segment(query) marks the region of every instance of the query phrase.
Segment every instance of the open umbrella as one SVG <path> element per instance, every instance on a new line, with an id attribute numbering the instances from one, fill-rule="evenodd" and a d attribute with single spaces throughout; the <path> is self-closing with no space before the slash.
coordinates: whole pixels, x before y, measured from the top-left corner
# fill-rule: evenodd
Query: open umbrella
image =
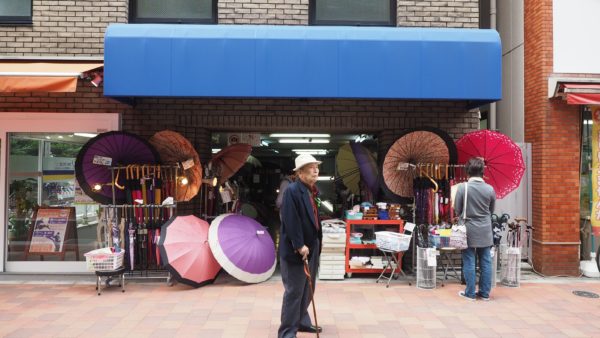
<path id="1" fill-rule="evenodd" d="M 202 183 L 202 168 L 199 156 L 194 147 L 184 136 L 174 131 L 169 130 L 165 130 L 156 133 L 148 140 L 152 144 L 160 155 L 162 163 L 167 164 L 182 164 L 183 170 L 181 176 L 187 178 L 187 183 L 183 184 L 179 181 L 177 187 L 177 192 L 176 201 L 189 201 L 198 193 Z"/>
<path id="2" fill-rule="evenodd" d="M 175 277 L 179 282 L 195 287 L 199 287 L 214 282 L 221 268 L 212 253 L 208 241 L 209 223 L 192 215 L 188 216 L 178 216 L 173 218 L 162 226 L 162 234 L 158 244 L 160 251 L 161 259 L 165 266 Z"/>
<path id="3" fill-rule="evenodd" d="M 359 143 L 351 142 L 340 147 L 336 156 L 336 163 L 338 172 L 345 186 L 351 190 L 355 195 L 360 193 L 359 181 L 362 180 L 373 194 L 376 194 L 378 190 L 378 183 L 377 179 L 378 173 L 377 165 L 375 160 L 369 151 Z"/>
<path id="4" fill-rule="evenodd" d="M 83 191 L 96 202 L 104 204 L 112 204 L 112 175 L 110 167 L 123 166 L 131 164 L 156 164 L 159 159 L 158 153 L 148 142 L 136 135 L 122 131 L 112 131 L 110 132 L 102 133 L 91 139 L 83 146 L 77 156 L 75 163 L 76 178 Z M 122 204 L 126 202 L 126 196 L 125 191 L 115 187 L 115 194 L 116 204 Z M 125 173 L 118 170 L 115 176 L 115 186 L 124 186 L 126 177 Z"/>
<path id="5" fill-rule="evenodd" d="M 239 280 L 249 283 L 258 283 L 266 280 L 272 276 L 276 266 L 276 258 L 274 242 L 269 234 L 263 226 L 251 218 L 235 214 L 223 214 L 214 219 L 211 224 L 209 232 L 209 244 L 216 259 L 227 272 Z"/>
<path id="6" fill-rule="evenodd" d="M 435 128 L 424 127 L 424 128 L 414 129 L 408 130 L 397 139 L 389 149 L 384 159 L 382 171 L 383 176 L 386 187 L 393 193 L 399 196 L 406 197 L 414 197 L 413 184 L 413 180 L 418 174 L 415 165 L 419 163 L 440 164 L 456 163 L 456 148 L 452 138 L 443 131 Z"/>
<path id="7" fill-rule="evenodd" d="M 494 188 L 496 193 L 496 198 L 502 198 L 518 187 L 525 170 L 525 165 L 520 147 L 513 142 L 508 136 L 498 132 L 487 130 L 479 130 L 466 134 L 456 142 L 458 153 L 458 162 L 463 165 L 470 157 L 483 157 L 486 166 L 484 176 L 484 180 Z"/>
<path id="8" fill-rule="evenodd" d="M 252 150 L 251 146 L 247 144 L 234 144 L 224 148 L 216 154 L 213 157 L 209 164 L 215 171 L 218 178 L 218 184 L 222 184 L 235 174 L 245 163 Z"/>

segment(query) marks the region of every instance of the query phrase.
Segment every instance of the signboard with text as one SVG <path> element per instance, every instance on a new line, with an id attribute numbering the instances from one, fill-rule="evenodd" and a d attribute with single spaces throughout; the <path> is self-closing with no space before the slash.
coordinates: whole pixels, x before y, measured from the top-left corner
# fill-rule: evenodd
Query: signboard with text
<path id="1" fill-rule="evenodd" d="M 592 118 L 593 122 L 592 127 L 592 138 L 591 142 L 592 146 L 592 199 L 591 222 L 594 235 L 600 235 L 600 107 L 592 107 Z"/>
<path id="2" fill-rule="evenodd" d="M 59 253 L 64 252 L 64 247 L 65 239 L 69 236 L 70 226 L 74 216 L 74 208 L 39 208 L 32 222 L 33 226 L 31 234 L 29 253 L 34 253 L 38 254 L 43 253 Z"/>

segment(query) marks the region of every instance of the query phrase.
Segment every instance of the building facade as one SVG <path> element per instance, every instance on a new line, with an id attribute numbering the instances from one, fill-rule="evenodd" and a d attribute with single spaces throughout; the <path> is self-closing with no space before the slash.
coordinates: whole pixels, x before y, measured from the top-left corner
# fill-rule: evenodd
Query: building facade
<path id="1" fill-rule="evenodd" d="M 583 1 L 573 2 L 558 0 L 542 1 L 497 1 L 498 29 L 503 41 L 503 100 L 498 103 L 498 129 L 518 141 L 524 141 L 532 144 L 532 202 L 534 234 L 533 243 L 533 265 L 536 270 L 547 275 L 580 275 L 580 260 L 589 259 L 590 251 L 596 252 L 598 234 L 589 238 L 589 224 L 597 225 L 594 193 L 594 168 L 592 148 L 594 142 L 592 113 L 598 103 L 600 64 L 593 57 L 598 48 L 586 38 L 599 30 L 592 23 L 591 15 L 600 9 L 597 1 Z M 578 99 L 583 94 L 584 100 Z"/>
<path id="2" fill-rule="evenodd" d="M 10 163 L 11 151 L 7 146 L 13 137 L 36 138 L 49 133 L 90 133 L 119 129 L 147 138 L 160 130 L 171 129 L 179 132 L 191 141 L 204 161 L 210 159 L 211 135 L 216 132 L 291 132 L 370 133 L 378 138 L 378 154 L 382 157 L 400 133 L 409 128 L 434 127 L 442 129 L 455 139 L 479 127 L 479 115 L 470 99 L 431 99 L 336 97 L 214 97 L 199 95 L 192 97 L 132 95 L 124 98 L 105 96 L 103 85 L 96 87 L 93 80 L 106 75 L 102 68 L 91 68 L 78 73 L 75 91 L 68 92 L 49 92 L 38 89 L 13 89 L 7 84 L 0 94 L 2 156 L 0 163 Z M 105 34 L 110 24 L 143 24 L 150 23 L 229 26 L 234 25 L 300 26 L 343 25 L 393 27 L 479 29 L 479 2 L 475 0 L 433 1 L 379 1 L 376 10 L 365 10 L 359 1 L 354 1 L 349 9 L 339 5 L 339 1 L 299 0 L 268 1 L 264 0 L 245 1 L 223 0 L 206 1 L 191 10 L 161 7 L 157 2 L 137 0 L 99 1 L 59 1 L 31 0 L 23 7 L 5 9 L 9 15 L 0 17 L 0 53 L 4 63 L 28 64 L 37 62 L 70 65 L 86 63 L 110 64 L 105 58 Z M 67 262 L 42 261 L 36 257 L 24 259 L 20 254 L 25 249 L 15 249 L 9 242 L 9 217 L 14 206 L 14 196 L 9 196 L 9 184 L 17 177 L 24 177 L 26 171 L 42 177 L 48 176 L 42 169 L 21 170 L 19 176 L 14 176 L 6 165 L 2 164 L 3 182 L 0 186 L 0 201 L 3 229 L 0 236 L 4 249 L 0 257 L 2 271 L 28 271 L 32 272 L 81 271 L 85 268 L 81 258 L 67 256 Z M 85 227 L 78 225 L 80 254 L 93 247 L 96 235 L 84 234 Z M 180 213 L 197 213 L 201 202 L 198 198 L 188 203 L 180 203 Z M 62 122 L 69 117 L 81 127 Z"/>

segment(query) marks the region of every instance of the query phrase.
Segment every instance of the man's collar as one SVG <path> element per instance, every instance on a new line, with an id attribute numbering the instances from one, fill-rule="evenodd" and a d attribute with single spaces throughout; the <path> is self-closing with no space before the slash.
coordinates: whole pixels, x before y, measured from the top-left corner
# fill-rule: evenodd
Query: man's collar
<path id="1" fill-rule="evenodd" d="M 483 178 L 479 177 L 470 177 L 468 180 L 468 182 L 484 182 Z"/>

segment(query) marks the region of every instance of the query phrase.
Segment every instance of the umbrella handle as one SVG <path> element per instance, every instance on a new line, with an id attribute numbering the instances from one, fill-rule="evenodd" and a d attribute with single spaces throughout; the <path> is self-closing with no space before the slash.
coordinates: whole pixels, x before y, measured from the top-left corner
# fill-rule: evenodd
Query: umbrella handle
<path id="1" fill-rule="evenodd" d="M 118 189 L 123 190 L 125 189 L 125 187 L 121 185 L 118 184 L 119 177 L 120 173 L 120 168 L 117 168 L 117 173 L 115 179 L 114 184 Z"/>

